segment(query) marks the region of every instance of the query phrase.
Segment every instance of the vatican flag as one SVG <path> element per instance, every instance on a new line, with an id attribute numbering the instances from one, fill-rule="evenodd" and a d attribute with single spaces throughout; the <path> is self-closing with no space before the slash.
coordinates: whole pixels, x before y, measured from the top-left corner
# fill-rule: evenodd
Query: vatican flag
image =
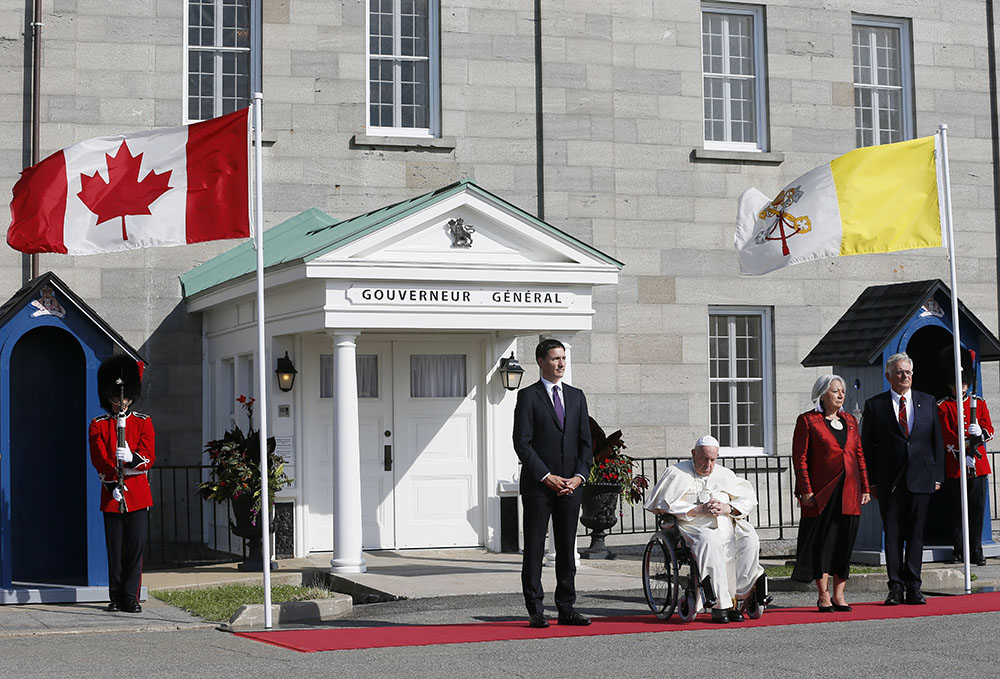
<path id="1" fill-rule="evenodd" d="M 944 183 L 939 180 L 937 144 L 939 137 L 935 135 L 903 142 L 856 149 L 808 172 L 786 186 L 772 200 L 754 188 L 747 189 L 739 198 L 735 242 L 741 274 L 761 275 L 792 264 L 836 256 L 891 252 L 910 249 L 942 247 L 942 238 L 939 193 Z"/>

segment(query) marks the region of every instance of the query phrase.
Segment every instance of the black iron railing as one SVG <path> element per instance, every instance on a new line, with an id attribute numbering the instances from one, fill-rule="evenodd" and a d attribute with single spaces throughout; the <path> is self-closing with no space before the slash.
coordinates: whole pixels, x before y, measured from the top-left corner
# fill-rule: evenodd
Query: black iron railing
<path id="1" fill-rule="evenodd" d="M 719 462 L 747 480 L 753 485 L 758 498 L 758 508 L 748 517 L 764 539 L 783 539 L 789 535 L 789 531 L 798 525 L 799 512 L 792 494 L 794 479 L 790 456 L 727 456 Z M 619 511 L 619 521 L 611 530 L 611 534 L 629 534 L 653 532 L 656 528 L 654 516 L 644 510 L 641 503 L 632 505 L 621 501 Z M 686 456 L 646 458 L 636 459 L 637 473 L 648 477 L 651 487 L 660 479 L 669 466 L 691 458 Z M 580 535 L 588 534 L 586 529 L 581 529 Z"/>
<path id="2" fill-rule="evenodd" d="M 157 465 L 148 473 L 154 502 L 150 517 L 149 537 L 144 558 L 146 568 L 150 569 L 230 561 L 237 555 L 245 556 L 244 540 L 229 532 L 230 505 L 203 501 L 197 493 L 197 485 L 208 478 L 209 467 L 196 465 L 181 466 Z"/>

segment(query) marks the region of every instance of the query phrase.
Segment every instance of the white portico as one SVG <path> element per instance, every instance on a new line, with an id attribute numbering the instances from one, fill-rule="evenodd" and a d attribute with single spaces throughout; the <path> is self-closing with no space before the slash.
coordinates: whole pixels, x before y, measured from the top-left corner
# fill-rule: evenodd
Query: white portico
<path id="1" fill-rule="evenodd" d="M 364 571 L 363 549 L 484 545 L 499 550 L 500 495 L 511 490 L 518 468 L 510 439 L 515 394 L 503 389 L 496 374 L 499 359 L 515 352 L 518 336 L 554 336 L 572 345 L 573 334 L 592 328 L 592 287 L 617 283 L 621 263 L 520 210 L 467 180 L 342 222 L 313 208 L 265 232 L 265 327 L 269 372 L 286 351 L 299 373 L 289 393 L 268 384 L 269 427 L 296 483 L 278 495 L 279 501 L 294 501 L 295 554 L 332 550 L 331 568 L 339 573 Z M 232 404 L 240 394 L 251 395 L 255 345 L 254 253 L 246 242 L 182 276 L 189 311 L 202 314 L 204 343 L 204 438 L 215 438 L 234 423 L 246 427 Z M 516 355 L 526 369 L 525 385 L 538 376 L 532 355 Z"/>

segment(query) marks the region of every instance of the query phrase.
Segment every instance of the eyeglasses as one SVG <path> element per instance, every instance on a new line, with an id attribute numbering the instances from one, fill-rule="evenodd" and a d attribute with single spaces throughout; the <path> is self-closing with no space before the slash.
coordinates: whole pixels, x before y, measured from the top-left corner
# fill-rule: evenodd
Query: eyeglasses
<path id="1" fill-rule="evenodd" d="M 913 375 L 913 370 L 898 370 L 891 373 L 897 377 L 908 377 Z"/>

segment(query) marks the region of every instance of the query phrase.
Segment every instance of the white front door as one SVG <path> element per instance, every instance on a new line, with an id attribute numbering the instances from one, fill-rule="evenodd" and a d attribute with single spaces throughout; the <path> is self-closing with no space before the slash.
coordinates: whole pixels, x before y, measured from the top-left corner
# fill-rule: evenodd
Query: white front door
<path id="1" fill-rule="evenodd" d="M 474 546 L 483 545 L 483 519 L 479 459 L 478 405 L 482 370 L 477 341 L 367 341 L 362 334 L 357 344 L 363 549 L 380 549 L 414 547 Z M 332 545 L 333 480 L 332 475 L 332 349 L 327 338 L 319 336 L 305 340 L 302 347 L 315 363 L 315 370 L 306 370 L 302 386 L 310 392 L 313 413 L 303 424 L 308 475 L 304 488 L 308 515 L 308 551 L 331 551 Z"/>
<path id="2" fill-rule="evenodd" d="M 478 353 L 470 350 L 470 342 L 445 341 L 395 342 L 393 349 L 395 408 L 396 537 L 397 547 L 482 546 L 483 519 L 479 459 L 478 407 L 481 369 Z"/>

